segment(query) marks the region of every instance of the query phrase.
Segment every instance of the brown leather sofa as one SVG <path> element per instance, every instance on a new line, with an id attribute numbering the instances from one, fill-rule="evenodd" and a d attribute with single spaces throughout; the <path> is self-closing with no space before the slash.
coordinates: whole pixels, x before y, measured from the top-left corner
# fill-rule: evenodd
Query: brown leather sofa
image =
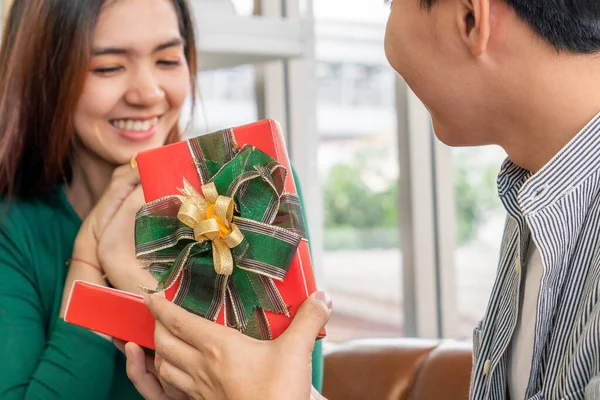
<path id="1" fill-rule="evenodd" d="M 329 400 L 468 400 L 469 384 L 472 362 L 471 344 L 452 341 L 436 341 L 400 338 L 398 339 L 373 339 L 357 341 L 328 347 L 325 351 L 324 381 L 323 394 Z"/>

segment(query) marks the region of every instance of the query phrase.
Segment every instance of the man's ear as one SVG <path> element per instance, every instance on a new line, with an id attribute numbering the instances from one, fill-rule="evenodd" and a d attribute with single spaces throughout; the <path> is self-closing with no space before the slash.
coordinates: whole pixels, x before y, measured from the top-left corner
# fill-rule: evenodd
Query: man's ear
<path id="1" fill-rule="evenodd" d="M 490 16 L 490 4 L 491 0 L 457 0 L 458 7 L 457 18 L 458 27 L 461 33 L 461 38 L 468 47 L 472 54 L 477 57 L 482 55 L 486 52 L 489 41 L 491 25 Z"/>

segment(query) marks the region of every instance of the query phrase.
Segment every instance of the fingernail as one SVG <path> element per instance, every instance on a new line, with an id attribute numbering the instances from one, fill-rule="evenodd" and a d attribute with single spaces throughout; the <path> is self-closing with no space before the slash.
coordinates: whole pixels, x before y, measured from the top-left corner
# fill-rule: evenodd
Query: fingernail
<path id="1" fill-rule="evenodd" d="M 320 291 L 313 293 L 312 297 L 316 300 L 322 303 L 328 310 L 332 310 L 332 301 L 328 294 L 327 293 Z"/>

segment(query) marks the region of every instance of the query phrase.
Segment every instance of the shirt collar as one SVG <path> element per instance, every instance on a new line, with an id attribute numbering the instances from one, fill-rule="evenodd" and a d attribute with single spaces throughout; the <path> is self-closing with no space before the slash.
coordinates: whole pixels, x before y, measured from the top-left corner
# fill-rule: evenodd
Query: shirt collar
<path id="1" fill-rule="evenodd" d="M 504 162 L 498 178 L 498 192 L 506 206 L 505 198 L 509 194 L 514 194 L 518 202 L 521 211 L 523 215 L 538 211 L 553 203 L 567 194 L 586 180 L 595 172 L 600 169 L 600 112 L 560 151 L 539 171 L 534 174 L 518 166 L 508 159 Z"/>

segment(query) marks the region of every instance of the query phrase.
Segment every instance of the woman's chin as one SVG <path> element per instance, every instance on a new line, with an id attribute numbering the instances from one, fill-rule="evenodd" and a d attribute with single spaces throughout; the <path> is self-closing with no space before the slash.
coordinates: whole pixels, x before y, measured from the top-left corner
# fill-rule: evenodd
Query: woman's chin
<path id="1" fill-rule="evenodd" d="M 150 150 L 155 147 L 143 147 L 136 149 L 129 149 L 126 151 L 122 151 L 118 153 L 114 153 L 108 156 L 106 160 L 110 160 L 110 164 L 117 166 L 121 165 L 130 164 L 133 157 L 140 153 L 145 151 Z"/>
<path id="2" fill-rule="evenodd" d="M 132 143 L 125 147 L 121 147 L 118 152 L 112 152 L 112 157 L 111 158 L 121 164 L 129 163 L 132 157 L 142 152 L 154 149 L 160 147 L 165 143 L 166 139 L 162 139 L 158 140 L 148 140 L 150 141 Z"/>

